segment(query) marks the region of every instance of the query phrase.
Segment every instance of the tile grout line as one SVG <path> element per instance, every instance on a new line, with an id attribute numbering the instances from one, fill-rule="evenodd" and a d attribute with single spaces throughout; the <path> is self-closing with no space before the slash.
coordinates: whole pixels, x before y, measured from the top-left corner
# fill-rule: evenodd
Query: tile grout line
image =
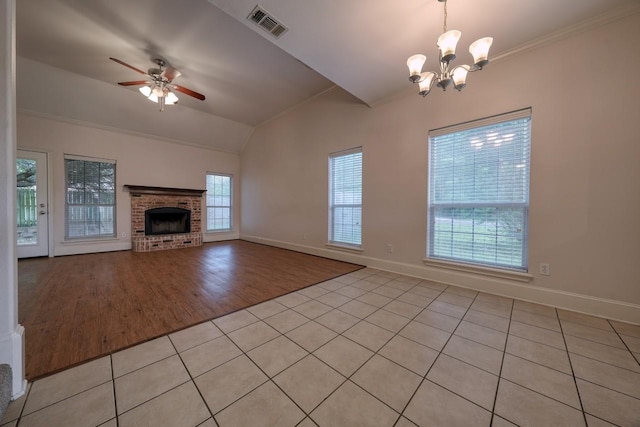
<path id="1" fill-rule="evenodd" d="M 68 396 L 57 401 L 46 405 L 38 409 L 27 414 L 24 414 L 24 407 L 26 407 L 27 400 L 25 400 L 25 404 L 21 410 L 21 414 L 18 420 L 36 413 L 65 401 L 66 401 L 79 395 L 99 387 L 103 386 L 112 380 L 108 380 L 96 385 L 90 387 L 86 389 L 76 393 Z M 31 389 L 29 393 L 30 395 Z M 77 365 L 80 366 L 82 365 Z M 65 371 L 60 371 L 63 372 Z"/>
<path id="2" fill-rule="evenodd" d="M 585 409 L 582 401 L 582 397 L 578 386 L 574 368 L 573 367 L 573 363 L 570 356 L 568 346 L 567 344 L 563 326 L 557 309 L 556 308 L 556 313 L 558 316 L 558 320 L 560 324 L 561 332 L 564 344 L 566 349 L 567 357 L 569 361 L 569 365 L 571 369 L 573 379 L 578 398 L 582 412 L 583 418 L 586 426 L 589 422 L 587 421 Z"/>
<path id="3" fill-rule="evenodd" d="M 609 324 L 618 337 L 620 339 L 627 350 L 640 366 L 640 360 L 636 357 L 634 353 L 629 347 L 622 337 L 623 334 L 620 334 L 614 326 L 609 319 L 606 319 Z"/>
<path id="4" fill-rule="evenodd" d="M 502 377 L 502 372 L 504 364 L 505 357 L 507 353 L 507 345 L 510 333 L 510 329 L 511 325 L 513 312 L 515 304 L 515 300 L 516 299 L 512 300 L 510 316 L 509 317 L 509 323 L 506 334 L 505 347 L 502 356 L 501 364 L 498 376 L 498 380 L 494 397 L 494 400 L 491 412 L 491 420 L 490 425 L 493 425 L 494 419 L 496 416 L 495 412 L 497 401 L 500 384 Z M 506 420 L 510 422 L 510 420 Z"/>
<path id="5" fill-rule="evenodd" d="M 190 380 L 172 389 L 172 390 L 185 384 L 188 382 L 192 383 L 200 396 L 212 419 L 217 426 L 217 422 L 214 417 L 213 413 L 202 393 L 195 382 L 195 380 L 185 363 L 183 359 L 181 354 L 173 342 L 170 337 L 168 337 L 182 364 L 190 379 Z M 206 341 L 202 344 L 215 340 L 215 339 Z M 214 323 L 214 327 L 218 328 L 222 332 L 218 327 Z M 200 425 L 208 420 L 204 420 Z M 194 348 L 198 346 L 196 346 L 190 348 Z M 210 321 L 212 324 L 214 322 Z M 187 349 L 183 351 L 190 350 Z"/>
<path id="6" fill-rule="evenodd" d="M 15 421 L 16 422 L 16 426 L 14 427 L 19 427 L 19 425 L 22 419 L 27 402 L 29 396 L 33 387 L 35 381 L 30 384 L 32 385 L 28 385 L 28 390 L 26 394 L 24 403 L 16 419 L 8 422 L 7 424 L 8 426 L 9 422 Z"/>
<path id="7" fill-rule="evenodd" d="M 635 371 L 631 369 L 610 363 L 599 359 L 575 352 L 571 351 L 568 351 L 569 354 L 573 354 L 580 357 L 598 362 L 602 364 L 627 371 L 632 373 L 639 374 L 640 374 L 640 371 Z"/>
<path id="8" fill-rule="evenodd" d="M 450 334 L 448 338 L 439 351 L 438 349 L 438 354 L 430 366 L 415 390 L 414 391 L 401 412 L 401 417 L 403 416 L 409 405 L 422 385 L 425 381 L 429 381 L 457 396 L 485 410 L 486 409 L 462 396 L 442 386 L 427 379 L 428 375 L 440 356 L 441 356 L 442 352 L 449 342 L 454 335 L 459 326 L 466 315 L 477 298 L 481 294 L 478 292 L 467 309 L 460 319 L 458 323 L 454 329 Z M 443 294 L 450 285 L 447 285 L 440 293 L 432 302 L 437 300 L 438 297 Z M 428 305 L 425 309 L 428 309 Z M 406 417 L 404 418 L 410 419 Z"/>
<path id="9" fill-rule="evenodd" d="M 115 384 L 115 380 L 112 354 L 109 354 L 110 367 L 111 373 L 111 380 L 113 393 L 115 418 L 116 420 L 116 427 L 119 427 L 119 422 L 118 411 L 117 400 Z"/>
<path id="10" fill-rule="evenodd" d="M 341 387 L 347 382 L 351 381 L 350 382 L 381 403 L 388 407 L 393 411 L 397 413 L 395 409 L 390 407 L 390 406 L 368 391 L 355 382 L 350 380 L 352 376 L 356 373 L 367 363 L 376 355 L 377 355 L 379 350 L 371 353 L 373 354 L 363 362 L 353 373 L 348 376 L 344 375 L 338 371 L 336 369 L 320 358 L 311 353 L 310 354 L 335 371 L 345 378 L 345 381 L 344 381 L 323 399 L 310 411 L 308 417 L 314 411 Z M 346 332 L 357 325 L 365 321 L 365 318 L 361 318 L 353 316 L 359 319 L 356 323 L 341 333 L 338 333 L 335 337 L 328 341 L 317 349 L 314 352 L 333 341 L 339 337 L 341 337 L 347 340 L 352 342 L 357 345 L 362 347 L 369 351 L 372 350 L 368 348 L 346 336 L 342 335 Z M 383 344 L 381 348 L 382 348 L 398 334 L 396 332 L 392 337 Z M 376 311 L 374 313 L 381 309 L 381 308 L 376 307 Z M 402 295 L 409 291 L 405 291 L 400 295 Z M 352 316 L 354 315 L 349 313 L 343 312 Z M 373 290 L 366 292 L 368 293 L 373 292 Z M 350 300 L 354 301 L 357 300 L 353 298 Z M 364 304 L 371 305 L 366 303 L 359 301 Z M 384 284 L 378 287 L 385 286 Z M 396 362 L 390 361 L 394 364 Z M 396 301 L 393 298 L 392 301 Z M 377 325 L 373 325 L 382 328 Z M 399 414 L 399 418 L 402 416 Z M 369 322 L 365 322 L 367 323 L 372 324 Z"/>
<path id="11" fill-rule="evenodd" d="M 347 376 L 344 375 L 338 371 L 333 367 L 329 365 L 323 360 L 316 356 L 311 352 L 310 354 L 333 370 L 337 372 L 342 376 L 345 377 L 345 380 L 323 399 L 310 411 L 308 415 L 311 420 L 315 422 L 311 417 L 310 414 L 314 411 L 341 387 L 348 381 L 350 381 L 351 377 L 357 372 L 376 355 L 377 355 L 380 349 L 387 345 L 393 338 L 399 334 L 399 332 L 395 332 L 393 336 L 382 345 L 378 351 L 373 352 L 371 356 L 361 364 L 359 368 L 354 371 L 351 375 Z M 317 349 L 313 351 L 315 351 L 334 340 L 340 336 L 349 341 L 370 351 L 372 351 L 369 348 L 365 347 L 353 340 L 348 337 L 342 334 L 354 327 L 358 324 L 362 322 L 366 322 L 365 318 L 360 318 L 354 315 L 354 317 L 358 318 L 358 322 L 353 325 L 345 330 L 341 333 L 331 330 L 338 334 L 336 336 L 325 343 Z M 399 413 L 395 409 L 390 407 L 386 402 L 384 402 L 374 395 L 367 390 L 363 388 L 358 384 L 353 381 L 350 382 L 355 386 L 359 388 L 372 397 L 386 406 L 390 408 L 394 412 Z M 398 297 L 392 299 L 389 303 L 397 300 L 401 296 L 407 293 L 412 289 L 419 285 L 417 283 L 407 290 L 402 292 Z M 411 321 L 427 308 L 422 308 L 419 313 L 418 313 L 412 318 L 408 321 Z M 390 282 L 394 280 L 393 278 L 384 284 L 379 284 L 378 288 L 384 286 Z M 380 307 L 371 306 L 377 309 L 372 314 L 383 308 Z M 350 301 L 355 301 L 360 297 L 353 298 L 346 296 L 352 300 Z M 375 288 L 370 291 L 367 291 L 364 295 L 368 293 L 372 293 L 376 288 Z M 397 365 L 411 372 L 414 372 L 400 365 Z M 353 316 L 353 314 L 338 310 L 344 313 Z M 400 413 L 397 422 L 402 417 L 402 414 Z M 438 296 L 444 292 L 444 288 L 438 295 Z M 367 305 L 371 305 L 364 302 L 358 301 Z M 377 325 L 373 325 L 383 329 L 385 329 Z M 353 286 L 351 284 L 344 286 Z M 396 362 L 390 361 L 395 364 L 397 364 Z M 384 356 L 379 355 L 379 356 L 384 358 Z M 347 304 L 347 302 L 340 306 Z M 364 278 L 359 280 L 365 280 Z M 375 295 L 380 295 L 379 293 Z M 391 312 L 389 313 L 396 314 Z M 368 322 L 367 323 L 372 324 Z"/>
<path id="12" fill-rule="evenodd" d="M 343 382 L 318 404 L 311 412 L 316 409 L 333 394 L 348 381 L 349 381 L 357 387 L 384 405 L 389 408 L 394 412 L 399 414 L 394 425 L 402 418 L 402 412 L 397 411 L 388 404 L 377 397 L 365 389 L 355 382 L 350 379 L 367 363 L 377 355 L 413 373 L 411 370 L 390 360 L 383 356 L 377 353 L 383 348 L 394 338 L 399 335 L 399 331 L 394 333 L 391 331 L 388 332 L 392 332 L 394 335 L 390 338 L 376 351 L 372 352 L 373 354 L 358 367 L 352 374 L 348 376 L 344 382 Z M 364 318 L 358 318 L 359 320 L 358 322 L 335 337 L 326 343 L 323 345 L 325 345 L 334 340 L 339 336 L 341 336 L 346 339 L 370 351 L 370 349 L 355 341 L 346 336 L 343 335 L 344 332 L 346 332 L 360 323 L 365 322 L 378 327 L 387 331 L 389 330 L 365 321 L 366 317 Z M 396 299 L 409 292 L 410 290 L 415 288 L 418 284 L 412 285 L 412 287 L 405 291 L 401 291 L 403 292 L 395 298 L 391 299 L 393 300 L 388 303 L 398 300 Z M 426 307 L 420 310 L 416 315 L 409 319 L 408 323 L 412 321 L 426 309 Z M 391 280 L 377 287 L 387 286 L 386 285 L 395 279 L 391 279 Z M 376 307 L 376 311 L 370 314 L 370 315 L 382 309 L 383 309 L 384 305 L 383 307 Z M 408 404 L 415 393 L 415 391 L 409 399 L 407 403 Z M 443 293 L 445 289 L 441 290 L 438 296 L 439 296 Z M 366 292 L 369 293 L 373 292 L 373 291 L 378 288 L 374 288 L 373 290 Z M 364 304 L 371 305 L 360 301 L 358 301 Z M 322 359 L 318 358 L 320 360 L 326 364 Z M 419 387 L 420 383 L 416 389 L 416 392 Z M 389 312 L 389 313 L 396 314 L 396 313 Z M 330 366 L 334 370 L 336 369 Z M 355 298 L 351 301 L 356 300 Z M 404 329 L 404 327 L 400 330 Z"/>
<path id="13" fill-rule="evenodd" d="M 210 408 L 208 404 L 204 398 L 194 379 L 193 381 L 195 386 L 202 398 L 216 424 L 219 425 L 215 419 L 215 415 L 221 412 L 234 404 L 252 392 L 266 383 L 270 381 L 270 377 L 263 372 L 267 378 L 267 381 L 262 382 L 221 409 L 214 413 Z M 255 364 L 251 358 L 245 353 L 243 349 L 220 328 L 218 328 L 223 334 L 233 345 L 237 347 L 241 354 L 215 367 L 204 372 L 197 377 L 199 377 L 220 367 L 232 361 L 244 356 L 262 372 L 261 368 Z M 231 333 L 237 331 L 244 328 L 244 327 L 252 325 L 262 321 L 260 318 L 258 321 L 249 324 L 229 332 Z M 263 343 L 265 344 L 273 340 L 273 339 Z M 190 373 L 187 368 L 187 371 L 191 377 Z M 239 310 L 237 311 L 247 310 L 246 309 Z M 281 332 L 275 330 L 279 333 Z M 258 346 L 253 348 L 260 347 Z"/>

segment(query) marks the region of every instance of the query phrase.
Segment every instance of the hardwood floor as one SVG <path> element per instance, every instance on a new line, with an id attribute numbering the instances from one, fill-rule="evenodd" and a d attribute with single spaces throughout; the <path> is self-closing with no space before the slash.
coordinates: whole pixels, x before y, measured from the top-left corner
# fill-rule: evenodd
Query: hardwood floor
<path id="1" fill-rule="evenodd" d="M 361 266 L 239 240 L 206 244 L 202 247 L 144 253 L 128 251 L 49 258 L 19 260 L 19 319 L 26 331 L 26 377 L 31 380 L 115 351 L 258 303 L 325 280 L 358 270 Z"/>

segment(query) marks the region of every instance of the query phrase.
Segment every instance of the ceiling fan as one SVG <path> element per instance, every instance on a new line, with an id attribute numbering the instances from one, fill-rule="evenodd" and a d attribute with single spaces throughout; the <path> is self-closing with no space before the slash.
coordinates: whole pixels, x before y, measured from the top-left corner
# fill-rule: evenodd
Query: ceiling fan
<path id="1" fill-rule="evenodd" d="M 200 100 L 205 100 L 205 96 L 199 93 L 179 85 L 172 83 L 175 78 L 179 77 L 181 73 L 172 67 L 162 58 L 153 58 L 153 62 L 157 63 L 157 68 L 151 68 L 145 72 L 118 59 L 110 57 L 111 60 L 146 76 L 147 80 L 120 82 L 117 83 L 122 86 L 128 86 L 145 85 L 138 89 L 146 98 L 153 102 L 157 102 L 162 112 L 165 105 L 171 105 L 177 103 L 178 98 L 172 91 L 177 91 L 193 97 Z"/>

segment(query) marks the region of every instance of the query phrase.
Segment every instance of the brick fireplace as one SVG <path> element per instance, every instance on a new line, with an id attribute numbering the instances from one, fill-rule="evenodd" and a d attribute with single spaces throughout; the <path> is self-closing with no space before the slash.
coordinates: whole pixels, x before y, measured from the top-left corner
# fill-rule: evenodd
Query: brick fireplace
<path id="1" fill-rule="evenodd" d="M 131 197 L 131 221 L 132 251 L 137 252 L 145 252 L 198 246 L 202 245 L 201 211 L 202 207 L 202 194 L 207 190 L 125 185 L 129 190 Z M 173 225 L 166 227 L 159 226 L 151 227 L 149 212 L 163 211 L 161 208 L 172 208 L 163 210 L 174 213 L 180 211 L 187 211 L 189 224 L 186 228 L 187 232 L 173 233 Z M 156 221 L 161 220 L 162 216 L 156 216 Z M 167 231 L 158 234 L 158 229 Z M 171 218 L 175 223 L 175 215 Z"/>

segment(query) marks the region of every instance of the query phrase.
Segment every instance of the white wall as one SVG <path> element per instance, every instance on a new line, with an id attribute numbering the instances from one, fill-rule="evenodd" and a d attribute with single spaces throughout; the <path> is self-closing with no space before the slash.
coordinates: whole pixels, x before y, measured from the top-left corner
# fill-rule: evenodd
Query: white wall
<path id="1" fill-rule="evenodd" d="M 240 155 L 179 144 L 81 124 L 54 120 L 29 114 L 18 114 L 18 149 L 45 152 L 49 158 L 49 203 L 52 251 L 53 256 L 114 250 L 131 249 L 130 197 L 123 185 L 139 185 L 199 189 L 206 189 L 206 172 L 230 173 L 234 178 L 234 198 L 236 202 L 234 213 L 234 232 L 205 233 L 203 241 L 209 241 L 238 238 L 240 225 L 240 173 Z M 64 242 L 65 222 L 64 202 L 65 197 L 64 154 L 69 154 L 110 159 L 116 159 L 117 207 L 117 240 L 75 243 Z M 206 223 L 206 210 L 203 203 L 203 228 Z"/>
<path id="2" fill-rule="evenodd" d="M 366 107 L 338 88 L 256 129 L 242 156 L 242 238 L 268 243 L 351 261 L 459 285 L 640 323 L 640 165 L 640 87 L 636 80 L 640 62 L 640 14 L 634 15 L 490 65 L 482 72 L 470 74 L 467 88 L 462 92 L 434 90 L 425 100 L 414 93 L 372 108 Z M 427 266 L 422 263 L 426 250 L 427 140 L 428 130 L 518 109 L 525 107 L 533 108 L 529 264 L 532 281 L 524 282 Z M 332 152 L 362 145 L 364 150 L 363 253 L 358 256 L 327 249 L 327 155 Z M 538 275 L 538 266 L 542 261 L 551 264 L 551 276 Z M 395 247 L 392 255 L 384 251 L 388 242 Z"/>

